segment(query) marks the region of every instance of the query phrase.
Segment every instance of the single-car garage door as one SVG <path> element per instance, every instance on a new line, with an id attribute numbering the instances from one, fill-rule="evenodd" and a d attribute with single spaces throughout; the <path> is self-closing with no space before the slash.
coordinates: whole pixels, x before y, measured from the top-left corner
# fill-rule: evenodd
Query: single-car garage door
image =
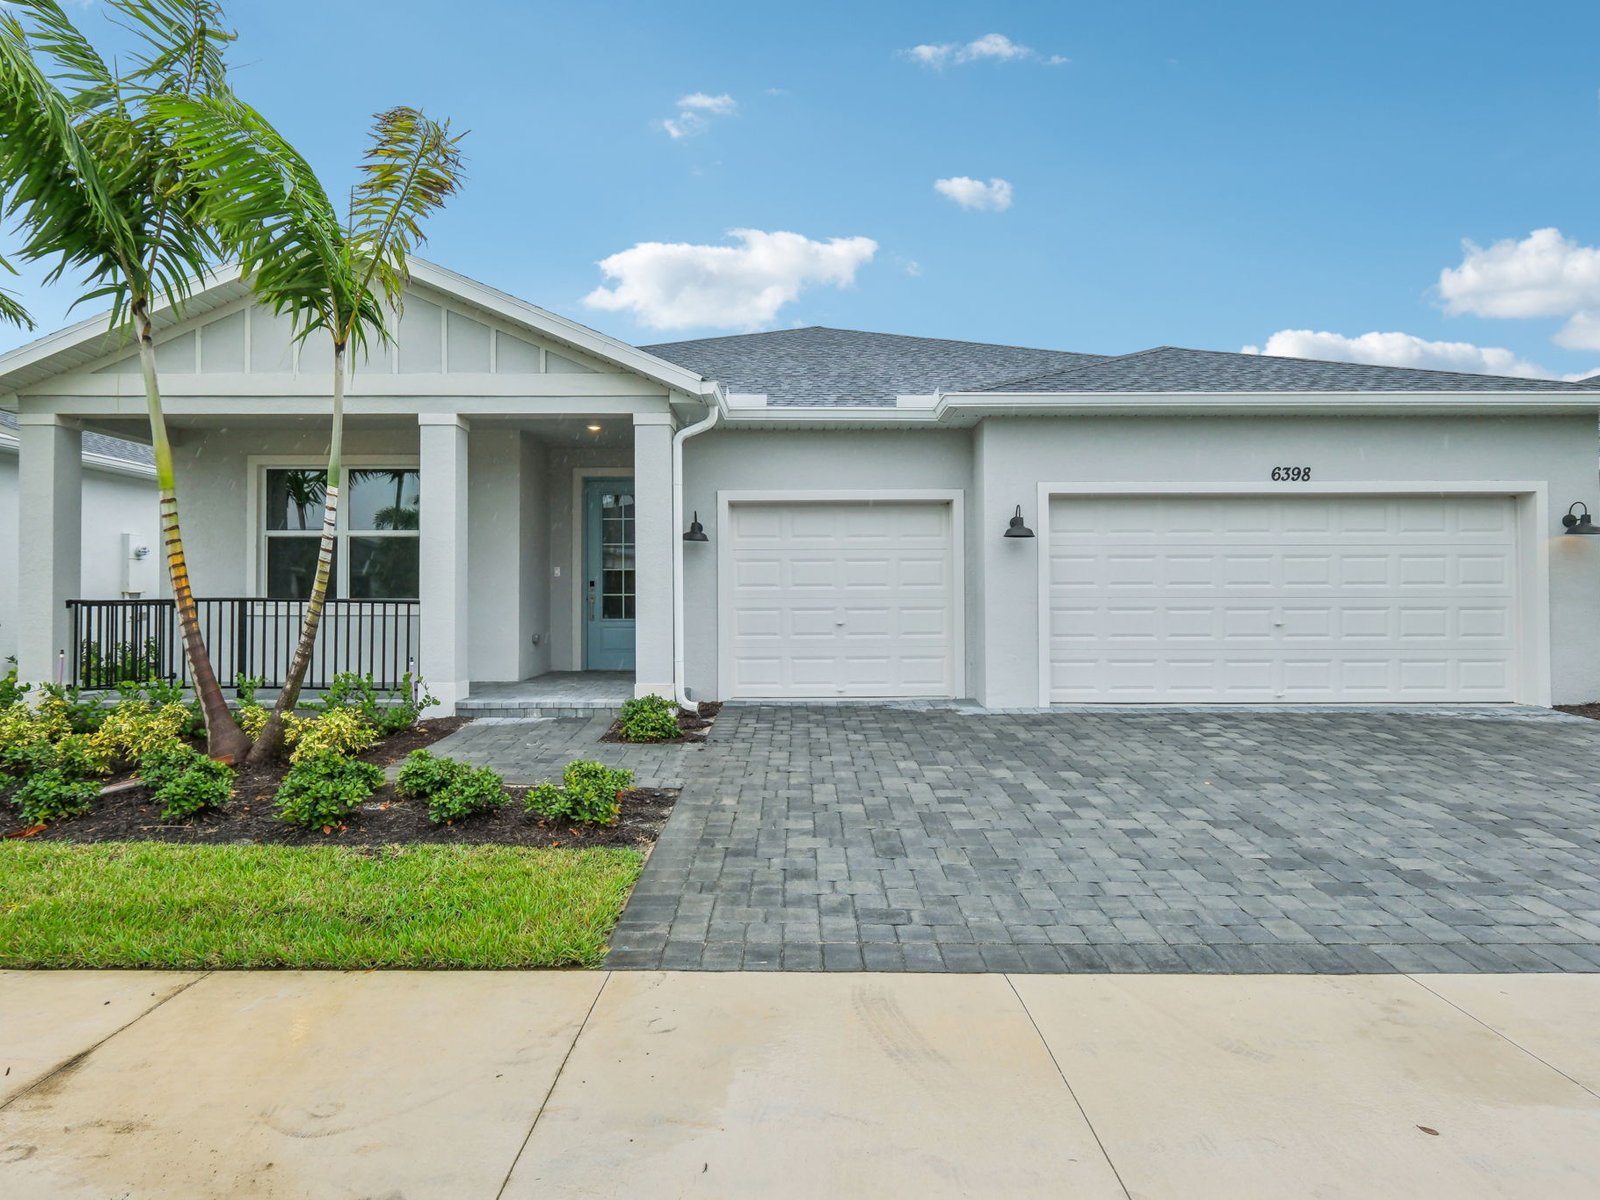
<path id="1" fill-rule="evenodd" d="M 1092 497 L 1058 496 L 1051 502 L 1048 553 L 1048 692 L 1053 702 L 1419 702 L 1512 700 L 1517 683 L 1515 507 L 1511 496 Z"/>
<path id="2" fill-rule="evenodd" d="M 730 503 L 724 536 L 723 615 L 726 695 L 745 698 L 948 697 L 955 691 L 956 589 L 952 514 L 949 502 L 876 501 Z"/>

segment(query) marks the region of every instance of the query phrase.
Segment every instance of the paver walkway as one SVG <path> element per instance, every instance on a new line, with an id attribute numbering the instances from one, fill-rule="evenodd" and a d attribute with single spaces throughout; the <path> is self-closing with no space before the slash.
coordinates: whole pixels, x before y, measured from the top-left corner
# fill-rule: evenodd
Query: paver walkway
<path id="1" fill-rule="evenodd" d="M 1060 1198 L 1423 1197 L 1592 1197 L 1600 1187 L 1600 975 L 1284 977 L 733 974 L 628 972 L 51 972 L 0 972 L 0 1195 L 9 1200 L 397 1198 L 455 1200 L 588 1197 Z"/>
<path id="2" fill-rule="evenodd" d="M 569 757 L 599 757 L 636 768 L 642 782 L 684 787 L 683 795 L 614 936 L 610 967 L 679 969 L 1203 972 L 1600 971 L 1600 722 L 1509 709 L 1459 713 L 1160 711 L 995 715 L 888 707 L 727 706 L 705 747 L 640 748 L 596 745 L 604 720 L 470 726 L 441 747 L 529 778 L 552 777 Z"/>

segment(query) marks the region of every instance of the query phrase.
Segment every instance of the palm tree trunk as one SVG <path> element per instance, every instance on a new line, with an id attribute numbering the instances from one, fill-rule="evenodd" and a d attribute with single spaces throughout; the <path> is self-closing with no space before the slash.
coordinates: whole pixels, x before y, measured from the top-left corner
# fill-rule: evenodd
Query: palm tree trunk
<path id="1" fill-rule="evenodd" d="M 285 747 L 284 718 L 295 710 L 314 649 L 324 610 L 335 555 L 337 513 L 342 483 L 342 445 L 345 380 L 345 345 L 336 342 L 334 350 L 333 418 L 327 469 L 323 523 L 314 583 L 304 614 L 300 636 L 283 685 L 273 709 L 250 754 L 251 763 L 269 762 L 281 756 Z"/>
<path id="2" fill-rule="evenodd" d="M 207 734 L 208 752 L 215 757 L 239 763 L 250 749 L 250 742 L 234 718 L 219 685 L 200 629 L 197 607 L 191 587 L 179 522 L 174 467 L 157 380 L 152 327 L 145 302 L 139 299 L 132 306 L 146 396 L 158 486 L 161 529 L 176 610 L 190 668 L 191 681 L 200 704 Z"/>

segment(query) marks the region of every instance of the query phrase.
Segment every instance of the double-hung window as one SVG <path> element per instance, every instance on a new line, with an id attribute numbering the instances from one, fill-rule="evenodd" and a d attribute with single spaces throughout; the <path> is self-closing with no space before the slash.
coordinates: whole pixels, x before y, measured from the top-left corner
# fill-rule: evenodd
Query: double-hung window
<path id="1" fill-rule="evenodd" d="M 419 472 L 414 468 L 364 467 L 346 470 L 347 482 L 337 515 L 337 540 L 330 597 L 347 599 L 417 599 L 419 571 Z M 269 599 L 307 599 L 314 581 L 326 492 L 326 471 L 320 467 L 272 467 L 264 472 L 264 544 L 261 576 Z"/>

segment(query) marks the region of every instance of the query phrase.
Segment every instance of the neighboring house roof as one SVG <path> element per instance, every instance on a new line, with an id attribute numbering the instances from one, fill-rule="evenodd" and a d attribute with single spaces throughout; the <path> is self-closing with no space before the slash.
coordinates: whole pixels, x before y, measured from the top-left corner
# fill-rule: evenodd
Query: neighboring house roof
<path id="1" fill-rule="evenodd" d="M 1589 391 L 1600 388 L 1600 376 L 1576 382 L 1500 376 L 1178 348 L 1164 346 L 1067 368 L 1000 381 L 975 391 L 1023 394 L 1107 392 L 1346 392 Z"/>
<path id="2" fill-rule="evenodd" d="M 728 393 L 766 394 L 769 406 L 812 405 L 843 406 L 893 405 L 897 396 L 980 390 L 997 381 L 1100 362 L 1102 356 L 1063 351 L 839 329 L 813 327 L 710 338 L 643 346 L 645 351 L 720 382 Z"/>
<path id="3" fill-rule="evenodd" d="M 96 458 L 110 460 L 137 469 L 139 473 L 153 470 L 153 453 L 150 446 L 132 442 L 87 430 L 83 435 L 82 446 L 85 459 Z M 15 414 L 0 409 L 0 446 L 14 444 L 16 437 L 17 419 Z"/>

